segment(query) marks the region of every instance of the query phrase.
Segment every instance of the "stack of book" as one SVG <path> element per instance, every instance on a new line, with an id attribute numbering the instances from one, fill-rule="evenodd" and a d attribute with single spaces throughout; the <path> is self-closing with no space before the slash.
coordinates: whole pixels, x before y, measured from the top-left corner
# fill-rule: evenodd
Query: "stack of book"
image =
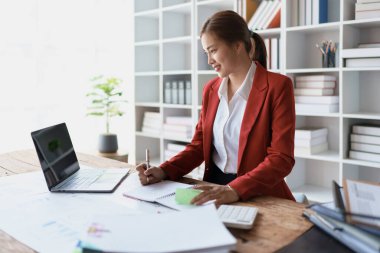
<path id="1" fill-rule="evenodd" d="M 358 44 L 357 48 L 347 49 L 343 49 L 342 52 L 342 56 L 345 60 L 345 66 L 348 67 L 380 67 L 380 43 L 362 43 Z"/>
<path id="2" fill-rule="evenodd" d="M 294 141 L 295 146 L 294 151 L 296 155 L 310 155 L 322 152 L 328 150 L 328 144 L 327 140 L 328 128 L 300 128 L 295 130 L 295 143 Z"/>
<path id="3" fill-rule="evenodd" d="M 380 184 L 372 182 L 357 181 L 345 179 L 344 188 L 340 187 L 334 180 L 333 185 L 333 190 L 334 202 L 328 203 L 314 204 L 310 206 L 304 211 L 304 215 L 319 228 L 354 251 L 357 252 L 380 252 L 380 218 L 379 214 L 380 208 L 380 198 L 378 197 L 380 193 Z M 358 192 L 363 194 L 358 194 Z"/>
<path id="4" fill-rule="evenodd" d="M 380 126 L 368 125 L 355 125 L 352 127 L 351 142 L 351 147 L 349 153 L 349 157 L 353 159 L 364 160 L 374 162 L 380 162 Z"/>
<path id="5" fill-rule="evenodd" d="M 166 118 L 166 122 L 163 126 L 164 137 L 169 138 L 182 139 L 185 140 L 190 139 L 192 136 L 193 129 L 192 124 L 192 117 L 170 116 Z"/>
<path id="6" fill-rule="evenodd" d="M 292 2 L 291 8 L 292 16 L 292 22 L 293 26 L 315 25 L 328 22 L 328 0 L 296 0 Z"/>
<path id="7" fill-rule="evenodd" d="M 161 116 L 159 112 L 150 112 L 146 111 L 145 113 L 144 111 L 144 115 L 142 127 L 142 132 L 144 133 L 156 135 L 160 135 L 162 129 Z"/>
<path id="8" fill-rule="evenodd" d="M 281 1 L 279 0 L 265 0 L 263 1 L 262 1 L 257 9 L 251 18 L 248 22 L 248 27 L 252 30 L 257 30 L 273 28 L 280 27 L 281 17 Z"/>
<path id="9" fill-rule="evenodd" d="M 169 143 L 168 142 L 167 147 L 164 152 L 164 159 L 167 160 L 171 159 L 173 157 L 185 149 L 186 145 L 182 144 L 173 143 Z"/>
<path id="10" fill-rule="evenodd" d="M 355 6 L 355 19 L 362 19 L 375 18 L 379 18 L 380 16 L 380 0 L 357 0 L 357 2 Z"/>
<path id="11" fill-rule="evenodd" d="M 339 111 L 339 97 L 334 95 L 334 91 L 336 84 L 336 77 L 329 75 L 310 75 L 306 76 L 296 76 L 296 88 L 294 89 L 295 99 L 295 107 L 297 113 L 331 113 Z"/>

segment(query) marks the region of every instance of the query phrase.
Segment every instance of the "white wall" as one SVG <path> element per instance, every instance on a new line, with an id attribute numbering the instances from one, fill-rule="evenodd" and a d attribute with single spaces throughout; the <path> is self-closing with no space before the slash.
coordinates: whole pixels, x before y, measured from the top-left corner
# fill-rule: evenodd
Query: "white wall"
<path id="1" fill-rule="evenodd" d="M 124 80 L 123 90 L 128 98 L 128 88 L 133 82 L 133 28 L 133 1 L 126 0 L 0 0 L 0 153 L 33 147 L 30 132 L 59 122 L 67 122 L 75 148 L 80 151 L 96 150 L 98 134 L 105 130 L 104 118 L 85 117 L 88 100 L 85 95 L 91 88 L 90 78 L 100 74 L 116 76 Z M 126 105 L 127 112 L 125 116 L 111 119 L 111 131 L 118 133 L 120 149 L 127 150 L 131 132 L 129 122 L 131 105 Z"/>

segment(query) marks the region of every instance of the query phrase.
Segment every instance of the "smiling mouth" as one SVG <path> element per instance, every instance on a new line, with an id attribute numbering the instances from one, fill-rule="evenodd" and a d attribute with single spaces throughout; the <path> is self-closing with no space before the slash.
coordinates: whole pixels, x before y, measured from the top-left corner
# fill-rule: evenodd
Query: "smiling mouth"
<path id="1" fill-rule="evenodd" d="M 214 70 L 218 72 L 219 70 L 220 72 L 220 67 L 221 69 L 220 65 L 215 65 L 214 67 L 213 65 Z"/>

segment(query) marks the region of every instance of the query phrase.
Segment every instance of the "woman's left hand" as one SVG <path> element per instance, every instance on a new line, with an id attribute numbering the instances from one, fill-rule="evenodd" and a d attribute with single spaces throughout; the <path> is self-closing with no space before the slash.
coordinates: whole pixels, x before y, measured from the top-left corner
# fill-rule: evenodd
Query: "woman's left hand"
<path id="1" fill-rule="evenodd" d="M 200 205 L 204 204 L 206 202 L 211 200 L 215 200 L 215 205 L 218 206 L 222 204 L 235 202 L 239 200 L 239 196 L 235 190 L 228 186 L 220 185 L 198 185 L 193 188 L 204 191 L 192 199 L 191 204 Z"/>

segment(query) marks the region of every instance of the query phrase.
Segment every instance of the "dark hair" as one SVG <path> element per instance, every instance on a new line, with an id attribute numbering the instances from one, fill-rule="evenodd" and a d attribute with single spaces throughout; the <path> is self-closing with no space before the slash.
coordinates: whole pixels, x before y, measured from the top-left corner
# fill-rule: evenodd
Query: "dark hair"
<path id="1" fill-rule="evenodd" d="M 200 33 L 201 37 L 205 33 L 211 33 L 227 43 L 230 44 L 240 41 L 244 42 L 244 46 L 248 54 L 251 51 L 252 45 L 250 38 L 254 39 L 255 45 L 253 59 L 259 62 L 263 67 L 267 68 L 267 57 L 266 48 L 263 40 L 258 34 L 254 32 L 249 30 L 247 24 L 243 18 L 238 14 L 233 11 L 228 10 L 224 11 L 221 11 L 214 14 L 205 22 Z"/>

